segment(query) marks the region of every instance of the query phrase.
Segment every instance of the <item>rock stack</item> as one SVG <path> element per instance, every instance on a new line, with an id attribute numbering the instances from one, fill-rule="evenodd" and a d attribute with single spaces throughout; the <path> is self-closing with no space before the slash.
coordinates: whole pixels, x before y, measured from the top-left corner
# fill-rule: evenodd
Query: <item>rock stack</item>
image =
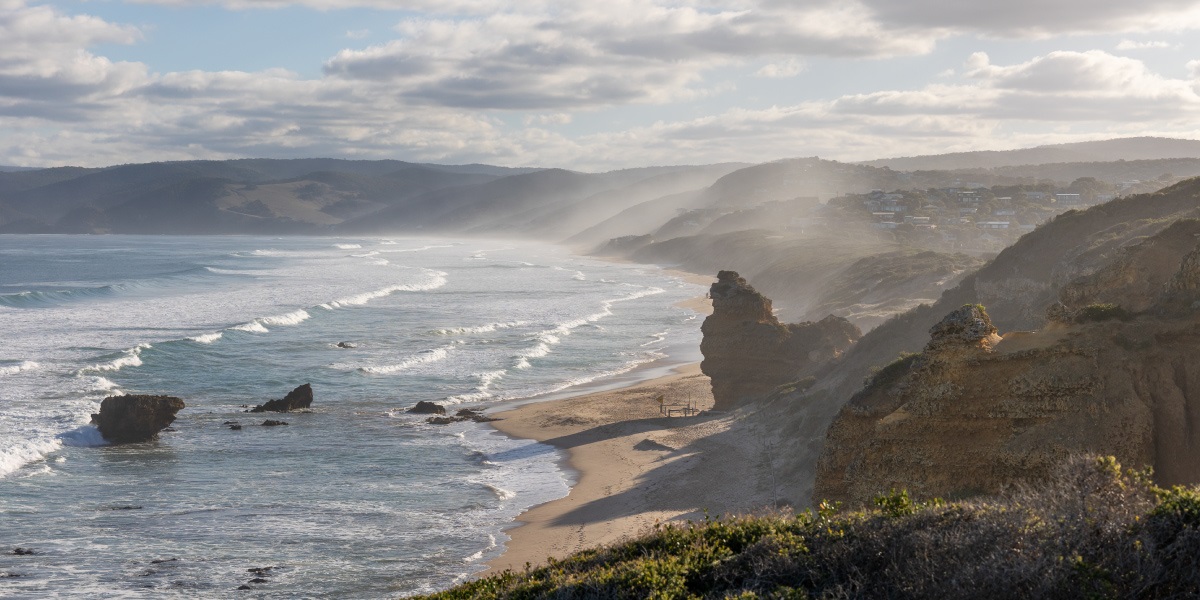
<path id="1" fill-rule="evenodd" d="M 714 312 L 703 322 L 701 350 L 704 358 L 700 369 L 711 378 L 716 410 L 729 410 L 764 398 L 781 385 L 797 381 L 838 356 L 863 335 L 858 328 L 845 319 L 831 315 L 818 322 L 783 324 L 774 316 L 771 300 L 759 293 L 734 271 L 720 271 L 710 290 Z"/>

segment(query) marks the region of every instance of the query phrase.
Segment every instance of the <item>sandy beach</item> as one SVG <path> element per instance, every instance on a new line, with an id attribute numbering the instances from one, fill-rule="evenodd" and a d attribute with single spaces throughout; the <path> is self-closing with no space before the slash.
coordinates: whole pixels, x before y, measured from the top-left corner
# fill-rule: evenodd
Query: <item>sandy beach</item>
<path id="1" fill-rule="evenodd" d="M 695 363 L 676 368 L 671 374 L 625 387 L 556 400 L 528 404 L 493 415 L 501 419 L 491 424 L 506 435 L 548 444 L 564 451 L 576 481 L 567 497 L 534 507 L 519 516 L 502 555 L 487 564 L 492 570 L 520 569 L 595 546 L 614 543 L 649 530 L 657 522 L 704 518 L 706 510 L 709 515 L 749 512 L 772 503 L 771 477 L 755 466 L 764 463 L 764 449 L 755 446 L 751 423 L 741 414 L 710 411 L 713 402 L 709 380 Z M 702 296 L 676 304 L 706 315 L 711 313 L 711 301 Z M 709 285 L 714 278 L 683 272 L 670 272 L 700 285 Z M 680 409 L 689 408 L 699 413 L 687 415 Z"/>
<path id="2" fill-rule="evenodd" d="M 699 363 L 676 368 L 672 374 L 623 388 L 523 406 L 494 415 L 502 419 L 491 424 L 509 436 L 542 442 L 563 450 L 576 481 L 567 497 L 534 507 L 518 517 L 516 526 L 506 532 L 510 537 L 504 554 L 487 564 L 492 570 L 519 569 L 594 546 L 614 543 L 649 530 L 656 522 L 704 518 L 705 513 L 712 515 L 750 512 L 772 504 L 773 484 L 767 468 L 757 468 L 765 463 L 766 449 L 757 447 L 752 423 L 742 414 L 709 411 L 713 403 L 709 379 L 699 371 Z M 700 413 L 685 417 L 678 409 L 690 406 Z M 707 303 L 699 298 L 695 307 L 702 310 Z M 663 413 L 671 408 L 677 412 L 670 417 Z M 661 394 L 665 408 L 656 401 Z"/>

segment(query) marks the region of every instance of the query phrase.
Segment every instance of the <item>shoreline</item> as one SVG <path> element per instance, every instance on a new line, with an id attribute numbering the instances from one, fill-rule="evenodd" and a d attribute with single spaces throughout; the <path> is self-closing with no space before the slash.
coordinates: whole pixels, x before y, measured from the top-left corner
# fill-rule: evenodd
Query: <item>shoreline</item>
<path id="1" fill-rule="evenodd" d="M 702 514 L 702 507 L 668 508 L 648 508 L 660 504 L 648 498 L 663 483 L 669 467 L 689 458 L 682 450 L 697 438 L 723 428 L 728 416 L 712 414 L 688 417 L 662 417 L 655 398 L 660 394 L 667 396 L 666 404 L 687 402 L 688 396 L 704 410 L 712 406 L 708 378 L 700 373 L 698 362 L 674 368 L 671 374 L 621 388 L 525 405 L 495 414 L 500 420 L 488 424 L 510 438 L 546 444 L 565 454 L 563 465 L 573 481 L 567 496 L 531 507 L 522 513 L 502 532 L 508 537 L 502 554 L 486 563 L 489 569 L 478 575 L 506 569 L 521 570 L 527 563 L 538 565 L 551 556 L 562 557 L 582 549 L 612 543 L 637 534 L 659 522 Z"/>
<path id="2" fill-rule="evenodd" d="M 664 416 L 656 399 L 661 395 L 666 405 L 691 406 L 706 412 L 713 404 L 709 379 L 700 372 L 698 361 L 672 366 L 667 374 L 611 387 L 581 391 L 571 396 L 522 403 L 493 414 L 500 419 L 488 425 L 510 438 L 551 445 L 564 456 L 559 462 L 571 485 L 566 497 L 529 507 L 501 532 L 508 538 L 501 554 L 485 563 L 488 568 L 475 576 L 540 564 L 550 557 L 562 557 L 587 548 L 613 543 L 646 531 L 657 523 L 682 518 L 702 518 L 705 508 L 730 506 L 740 491 L 709 482 L 687 482 L 683 476 L 696 464 L 696 445 L 711 436 L 730 431 L 735 419 L 729 415 L 708 412 L 695 416 Z M 674 304 L 705 316 L 711 313 L 711 302 L 703 295 Z M 707 287 L 715 278 L 666 268 L 664 273 Z M 630 373 L 654 371 L 653 363 Z"/>
<path id="3" fill-rule="evenodd" d="M 690 471 L 692 456 L 683 450 L 709 434 L 728 431 L 728 417 L 708 412 L 693 416 L 664 416 L 656 398 L 663 396 L 665 404 L 707 410 L 713 407 L 712 387 L 697 361 L 669 367 L 667 374 L 613 386 L 609 383 L 590 390 L 578 390 L 574 395 L 521 402 L 492 415 L 501 420 L 487 423 L 505 436 L 553 446 L 563 456 L 558 462 L 570 486 L 567 496 L 525 509 L 501 532 L 508 537 L 499 556 L 488 561 L 476 578 L 507 569 L 518 570 L 595 546 L 606 545 L 645 532 L 656 523 L 703 515 L 708 503 L 679 509 L 654 497 L 653 491 L 667 492 L 669 474 Z M 713 312 L 713 303 L 706 295 L 674 303 L 706 317 Z M 707 288 L 716 278 L 673 269 L 664 269 L 664 273 Z M 673 499 L 692 498 L 714 502 L 714 494 L 672 492 Z M 627 377 L 656 370 L 652 363 L 623 375 Z"/>

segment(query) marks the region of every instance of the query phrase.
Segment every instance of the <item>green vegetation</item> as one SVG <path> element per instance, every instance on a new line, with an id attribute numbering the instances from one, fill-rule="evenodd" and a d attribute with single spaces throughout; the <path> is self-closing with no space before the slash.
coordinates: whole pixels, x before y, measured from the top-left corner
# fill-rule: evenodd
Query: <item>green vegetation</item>
<path id="1" fill-rule="evenodd" d="M 777 514 L 656 526 L 652 532 L 632 541 L 582 552 L 523 572 L 506 571 L 427 597 L 432 599 L 627 598 L 1179 598 L 1200 595 L 1200 490 L 1155 488 L 1146 471 L 1122 470 L 1114 458 L 1076 458 L 1061 467 L 1051 482 L 1037 487 L 1018 487 L 1000 498 L 959 502 L 914 502 L 904 491 L 878 497 L 872 510 L 848 511 L 827 502 L 797 515 Z"/>
<path id="2" fill-rule="evenodd" d="M 891 385 L 910 370 L 919 353 L 907 352 L 901 352 L 894 361 L 883 367 L 872 367 L 869 374 L 864 381 L 864 385 L 868 390 L 881 386 Z"/>
<path id="3" fill-rule="evenodd" d="M 1095 303 L 1082 308 L 1075 316 L 1075 321 L 1081 323 L 1090 322 L 1098 322 L 1112 320 L 1128 321 L 1133 318 L 1129 312 L 1118 305 L 1109 303 Z"/>

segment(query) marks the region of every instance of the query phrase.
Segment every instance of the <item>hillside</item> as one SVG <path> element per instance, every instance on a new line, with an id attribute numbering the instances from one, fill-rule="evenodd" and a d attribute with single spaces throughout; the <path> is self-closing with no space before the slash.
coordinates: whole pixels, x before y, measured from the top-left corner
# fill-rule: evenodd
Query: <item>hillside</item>
<path id="1" fill-rule="evenodd" d="M 1171 158 L 1200 158 L 1200 140 L 1147 137 L 1134 137 L 1106 140 L 1041 146 L 1032 148 L 1003 151 L 982 151 L 881 159 L 866 161 L 861 164 L 904 171 L 974 169 L 987 169 L 999 167 L 1056 163 L 1075 163 L 1166 159 Z"/>
<path id="2" fill-rule="evenodd" d="M 947 315 L 966 304 L 984 304 L 998 332 L 1008 338 L 1009 332 L 1043 328 L 1047 308 L 1056 302 L 1064 286 L 1077 278 L 1095 273 L 1121 256 L 1124 248 L 1161 232 L 1180 219 L 1200 217 L 1200 179 L 1193 179 L 1156 193 L 1125 197 L 1082 211 L 1070 211 L 1026 235 L 987 264 L 944 293 L 936 302 L 919 306 L 888 321 L 866 333 L 837 363 L 818 375 L 818 383 L 805 393 L 790 393 L 775 400 L 775 405 L 787 417 L 770 419 L 785 433 L 782 470 L 796 487 L 788 491 L 790 497 L 812 497 L 817 460 L 825 444 L 826 431 L 837 413 L 862 387 L 873 371 L 893 363 L 903 353 L 920 352 L 929 340 L 929 331 Z"/>

